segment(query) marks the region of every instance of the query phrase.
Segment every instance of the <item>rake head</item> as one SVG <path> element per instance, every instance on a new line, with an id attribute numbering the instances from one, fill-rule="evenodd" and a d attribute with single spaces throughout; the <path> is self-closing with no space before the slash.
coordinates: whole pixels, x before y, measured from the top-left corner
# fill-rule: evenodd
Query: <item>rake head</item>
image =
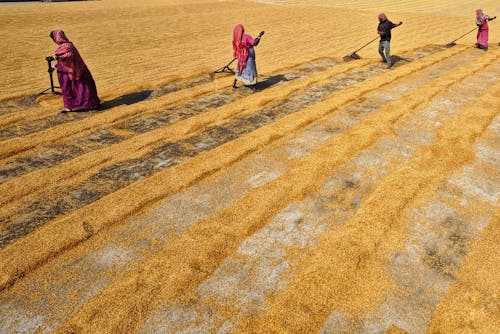
<path id="1" fill-rule="evenodd" d="M 349 55 L 344 56 L 343 59 L 346 62 L 354 60 L 361 59 L 361 57 L 355 52 Z"/>
<path id="2" fill-rule="evenodd" d="M 454 46 L 457 44 L 455 42 L 451 42 L 447 44 L 446 45 L 445 47 L 449 48 Z"/>

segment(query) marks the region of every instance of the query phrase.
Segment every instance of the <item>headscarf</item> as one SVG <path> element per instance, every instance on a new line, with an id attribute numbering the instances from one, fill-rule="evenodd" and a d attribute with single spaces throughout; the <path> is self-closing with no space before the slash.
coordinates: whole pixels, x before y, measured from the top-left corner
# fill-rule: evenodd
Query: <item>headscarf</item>
<path id="1" fill-rule="evenodd" d="M 71 80 L 79 80 L 83 72 L 86 68 L 86 66 L 78 51 L 71 41 L 70 42 L 63 31 L 59 30 L 54 30 L 50 34 L 54 41 L 54 42 L 58 44 L 58 47 L 54 54 L 59 57 L 57 67 L 61 70 L 68 73 Z"/>
<path id="2" fill-rule="evenodd" d="M 383 22 L 383 21 L 387 20 L 387 17 L 385 13 L 380 13 L 378 16 L 379 21 Z"/>
<path id="3" fill-rule="evenodd" d="M 476 23 L 477 25 L 481 25 L 484 24 L 484 20 L 488 19 L 490 17 L 487 15 L 485 15 L 482 9 L 478 9 L 474 12 L 476 12 Z"/>
<path id="4" fill-rule="evenodd" d="M 244 33 L 244 26 L 241 24 L 239 24 L 234 27 L 233 34 L 233 57 L 237 59 L 237 64 L 239 73 L 241 73 L 245 66 L 249 53 L 248 49 L 251 45 L 248 44 Z"/>

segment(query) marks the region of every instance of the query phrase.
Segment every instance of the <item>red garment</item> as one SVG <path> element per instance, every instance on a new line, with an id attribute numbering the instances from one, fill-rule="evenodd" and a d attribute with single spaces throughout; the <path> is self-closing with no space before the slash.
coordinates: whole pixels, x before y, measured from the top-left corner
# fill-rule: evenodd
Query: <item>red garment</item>
<path id="1" fill-rule="evenodd" d="M 233 57 L 237 59 L 238 72 L 241 73 L 245 66 L 249 53 L 248 48 L 252 46 L 252 45 L 248 43 L 246 36 L 244 33 L 244 28 L 242 24 L 239 24 L 234 27 L 233 34 Z"/>
<path id="2" fill-rule="evenodd" d="M 484 48 L 488 48 L 489 31 L 488 22 L 489 16 L 485 14 L 484 13 L 482 9 L 477 9 L 476 12 L 476 23 L 478 27 L 477 39 L 477 43 L 479 47 L 480 46 Z"/>
<path id="3" fill-rule="evenodd" d="M 53 39 L 59 46 L 55 52 L 55 55 L 58 56 L 58 62 L 57 67 L 58 71 L 69 73 L 68 74 L 71 80 L 79 80 L 82 74 L 87 67 L 73 43 L 68 40 L 63 31 L 59 30 L 55 30 L 50 33 Z"/>

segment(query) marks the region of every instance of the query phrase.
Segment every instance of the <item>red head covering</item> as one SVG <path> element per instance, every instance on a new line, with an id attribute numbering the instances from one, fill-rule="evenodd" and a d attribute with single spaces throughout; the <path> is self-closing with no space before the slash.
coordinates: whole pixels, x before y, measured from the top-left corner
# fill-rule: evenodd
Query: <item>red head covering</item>
<path id="1" fill-rule="evenodd" d="M 251 46 L 247 42 L 244 32 L 244 26 L 241 24 L 239 24 L 234 27 L 233 34 L 233 57 L 237 59 L 238 71 L 241 73 L 243 70 L 247 60 L 249 53 L 248 48 Z"/>
<path id="2" fill-rule="evenodd" d="M 79 80 L 81 75 L 86 68 L 85 64 L 79 53 L 73 43 L 68 40 L 63 31 L 59 30 L 54 30 L 50 34 L 54 41 L 54 42 L 58 44 L 58 47 L 54 54 L 59 57 L 58 62 L 58 69 L 68 73 L 71 80 Z"/>
<path id="3" fill-rule="evenodd" d="M 378 16 L 379 21 L 383 21 L 387 20 L 387 17 L 385 13 L 380 13 Z"/>

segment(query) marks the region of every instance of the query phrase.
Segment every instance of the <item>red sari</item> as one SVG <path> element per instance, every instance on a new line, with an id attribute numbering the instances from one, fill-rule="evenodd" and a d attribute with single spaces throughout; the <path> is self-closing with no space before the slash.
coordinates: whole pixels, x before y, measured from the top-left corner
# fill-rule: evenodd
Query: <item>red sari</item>
<path id="1" fill-rule="evenodd" d="M 477 39 L 477 43 L 478 47 L 485 49 L 489 48 L 488 47 L 489 31 L 488 22 L 489 16 L 483 13 L 482 9 L 478 9 L 477 11 L 476 9 L 476 23 L 478 27 Z"/>
<path id="2" fill-rule="evenodd" d="M 234 27 L 233 34 L 233 57 L 237 59 L 237 63 L 235 76 L 236 80 L 242 81 L 246 85 L 255 85 L 257 82 L 257 71 L 256 66 L 254 45 L 255 41 L 250 35 L 246 34 L 243 25 L 239 24 Z"/>

